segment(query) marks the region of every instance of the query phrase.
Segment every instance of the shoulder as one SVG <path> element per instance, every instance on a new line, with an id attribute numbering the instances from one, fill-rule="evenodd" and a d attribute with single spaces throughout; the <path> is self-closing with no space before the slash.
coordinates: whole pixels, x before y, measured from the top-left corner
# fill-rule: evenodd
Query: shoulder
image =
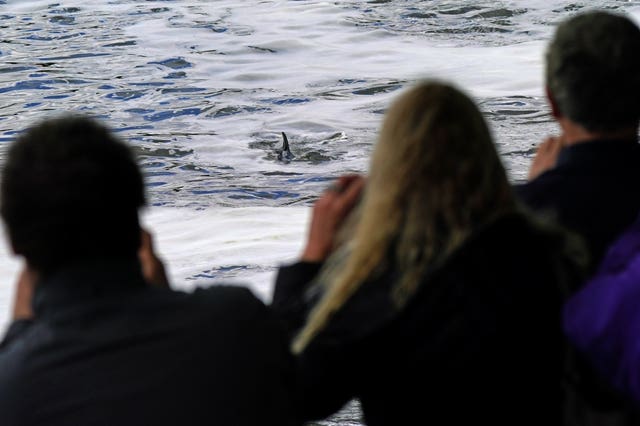
<path id="1" fill-rule="evenodd" d="M 243 347 L 251 353 L 256 351 L 261 352 L 262 361 L 270 359 L 275 363 L 272 357 L 287 359 L 288 349 L 284 325 L 266 303 L 259 298 L 248 287 L 227 285 L 215 285 L 207 288 L 198 289 L 192 293 L 192 297 L 203 308 L 203 314 L 206 319 L 204 333 L 225 336 L 227 346 L 238 346 Z"/>
<path id="2" fill-rule="evenodd" d="M 242 303 L 252 303 L 259 302 L 259 300 L 256 296 L 248 287 L 241 285 L 231 285 L 222 284 L 218 285 L 213 285 L 205 287 L 197 287 L 192 293 L 193 298 L 199 298 L 203 300 L 218 301 L 224 300 L 225 301 L 238 301 Z"/>
<path id="3" fill-rule="evenodd" d="M 23 319 L 21 320 L 17 320 L 11 323 L 8 328 L 0 345 L 0 355 L 4 351 L 15 341 L 19 339 L 27 333 L 32 327 L 34 321 L 30 319 Z"/>
<path id="4" fill-rule="evenodd" d="M 282 324 L 269 307 L 248 288 L 243 286 L 227 285 L 215 285 L 204 288 L 199 288 L 187 294 L 176 310 L 171 313 L 171 321 L 187 326 L 182 328 L 184 336 L 194 336 L 198 339 L 201 351 L 211 350 L 219 352 L 221 344 L 226 348 L 225 352 L 249 349 L 264 352 L 264 357 L 273 356 L 286 348 L 284 329 Z"/>
<path id="5" fill-rule="evenodd" d="M 260 313 L 266 311 L 266 306 L 264 302 L 256 296 L 252 290 L 245 286 L 239 285 L 214 285 L 207 287 L 199 287 L 189 294 L 187 299 L 191 304 L 198 305 L 207 309 L 216 310 L 223 312 L 242 314 L 246 314 L 247 312 Z"/>
<path id="6" fill-rule="evenodd" d="M 555 204 L 555 200 L 560 199 L 567 190 L 569 175 L 566 171 L 558 169 L 553 169 L 545 172 L 533 180 L 515 185 L 513 188 L 518 199 L 526 205 L 535 209 L 545 207 L 549 204 Z"/>
<path id="7" fill-rule="evenodd" d="M 520 277 L 519 281 L 534 281 L 540 277 L 567 273 L 578 278 L 583 274 L 588 262 L 588 253 L 582 238 L 551 221 L 547 220 L 523 210 L 502 216 L 478 231 L 461 250 L 461 258 L 478 265 L 479 270 L 487 270 L 492 274 L 498 274 L 512 277 Z"/>
<path id="8" fill-rule="evenodd" d="M 640 218 L 633 224 L 610 245 L 606 254 L 599 266 L 599 273 L 607 272 L 612 273 L 616 273 L 625 269 L 627 264 L 640 257 Z"/>
<path id="9" fill-rule="evenodd" d="M 586 267 L 588 254 L 587 248 L 583 237 L 563 226 L 553 219 L 532 212 L 524 209 L 511 219 L 512 223 L 503 227 L 503 233 L 509 234 L 506 238 L 512 239 L 512 244 L 520 248 L 511 255 L 523 258 L 522 254 L 526 253 L 534 260 L 546 259 L 551 260 L 565 260 Z"/>
<path id="10" fill-rule="evenodd" d="M 462 252 L 469 250 L 475 251 L 481 248 L 490 247 L 494 250 L 512 252 L 514 256 L 522 256 L 522 251 L 513 252 L 513 247 L 525 247 L 529 251 L 537 251 L 540 247 L 560 242 L 567 234 L 561 229 L 550 223 L 548 227 L 543 221 L 524 210 L 519 210 L 502 215 L 478 229 L 461 248 Z M 486 254 L 493 257 L 495 252 L 491 252 Z"/>
<path id="11" fill-rule="evenodd" d="M 19 376 L 23 366 L 22 359 L 23 355 L 28 349 L 28 335 L 32 333 L 35 322 L 31 320 L 20 320 L 12 323 L 8 328 L 0 345 L 0 400 L 4 399 L 8 392 L 11 392 L 11 388 L 16 388 L 15 377 Z"/>

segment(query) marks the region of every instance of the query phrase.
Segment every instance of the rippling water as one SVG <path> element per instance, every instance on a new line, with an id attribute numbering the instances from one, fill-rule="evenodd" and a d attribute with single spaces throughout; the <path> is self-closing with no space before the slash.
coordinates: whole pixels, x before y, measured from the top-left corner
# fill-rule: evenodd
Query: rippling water
<path id="1" fill-rule="evenodd" d="M 0 0 L 0 161 L 11 139 L 35 121 L 67 111 L 86 113 L 102 119 L 135 147 L 145 171 L 152 208 L 144 217 L 157 232 L 160 252 L 166 257 L 175 286 L 185 288 L 222 279 L 244 281 L 265 299 L 269 299 L 274 270 L 280 262 L 294 259 L 302 244 L 310 203 L 330 179 L 349 171 L 366 172 L 367 161 L 384 110 L 402 88 L 421 78 L 435 77 L 455 81 L 476 99 L 489 120 L 500 151 L 513 181 L 523 180 L 536 144 L 555 129 L 543 97 L 542 62 L 544 48 L 557 22 L 577 12 L 596 6 L 640 16 L 640 1 L 455 1 L 449 0 L 413 1 L 288 1 L 102 0 L 82 1 Z M 4 250 L 0 262 L 0 319 L 6 324 L 13 279 L 20 263 Z M 281 132 L 287 133 L 295 158 L 286 164 L 277 160 L 277 150 L 281 145 Z M 359 424 L 357 408 L 349 408 L 328 423 Z"/>

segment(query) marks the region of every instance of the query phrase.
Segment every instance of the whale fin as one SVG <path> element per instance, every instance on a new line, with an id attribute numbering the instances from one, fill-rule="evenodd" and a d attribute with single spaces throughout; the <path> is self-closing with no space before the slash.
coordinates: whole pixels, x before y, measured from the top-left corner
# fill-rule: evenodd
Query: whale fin
<path id="1" fill-rule="evenodd" d="M 281 150 L 278 150 L 278 160 L 283 161 L 289 161 L 295 157 L 291 152 L 290 149 L 288 139 L 285 133 L 281 132 L 283 139 L 283 145 Z"/>

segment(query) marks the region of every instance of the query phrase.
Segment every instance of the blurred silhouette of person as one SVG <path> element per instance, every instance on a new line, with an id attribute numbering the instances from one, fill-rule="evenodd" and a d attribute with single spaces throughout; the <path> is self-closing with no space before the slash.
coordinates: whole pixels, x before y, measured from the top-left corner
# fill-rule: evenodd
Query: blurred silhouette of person
<path id="1" fill-rule="evenodd" d="M 528 182 L 517 188 L 517 194 L 524 203 L 535 210 L 549 214 L 560 223 L 583 237 L 590 251 L 592 269 L 598 265 L 608 246 L 634 221 L 640 210 L 640 147 L 637 137 L 640 111 L 640 28 L 626 16 L 602 11 L 591 11 L 574 16 L 561 23 L 549 45 L 546 57 L 546 88 L 552 114 L 562 130 L 559 136 L 549 138 L 541 144 L 531 166 Z"/>
<path id="2" fill-rule="evenodd" d="M 314 207 L 307 243 L 299 263 L 282 267 L 278 273 L 272 307 L 288 325 L 297 362 L 301 411 L 304 419 L 320 419 L 338 410 L 352 398 L 359 398 L 367 425 L 434 424 L 463 425 L 473 424 L 512 425 L 559 424 L 561 405 L 560 375 L 562 362 L 561 301 L 560 287 L 580 277 L 582 245 L 562 230 L 537 220 L 519 207 L 484 120 L 476 105 L 463 93 L 447 83 L 426 80 L 402 94 L 388 109 L 372 155 L 368 177 L 343 176 L 319 198 Z"/>
<path id="3" fill-rule="evenodd" d="M 10 149 L 1 177 L 1 212 L 13 250 L 27 262 L 16 289 L 14 319 L 0 347 L 0 422 L 4 425 L 121 425 L 295 425 L 291 402 L 292 360 L 280 323 L 246 287 L 217 286 L 188 293 L 170 290 L 161 260 L 154 253 L 150 234 L 141 230 L 138 215 L 145 202 L 143 178 L 130 149 L 97 122 L 77 115 L 43 121 L 18 137 Z"/>
<path id="4" fill-rule="evenodd" d="M 640 28 L 626 16 L 606 11 L 593 10 L 575 15 L 559 25 L 547 50 L 546 63 L 546 88 L 552 114 L 560 127 L 561 135 L 549 138 L 541 144 L 531 166 L 528 182 L 515 188 L 520 200 L 535 211 L 549 216 L 584 239 L 589 250 L 589 273 L 593 273 L 616 238 L 633 223 L 640 210 L 640 146 L 638 142 L 638 128 L 640 120 Z M 591 368 L 579 353 L 575 353 L 567 364 L 567 424 L 586 425 L 640 425 L 640 415 Z M 577 286 L 566 291 L 567 298 L 581 287 L 582 281 Z"/>

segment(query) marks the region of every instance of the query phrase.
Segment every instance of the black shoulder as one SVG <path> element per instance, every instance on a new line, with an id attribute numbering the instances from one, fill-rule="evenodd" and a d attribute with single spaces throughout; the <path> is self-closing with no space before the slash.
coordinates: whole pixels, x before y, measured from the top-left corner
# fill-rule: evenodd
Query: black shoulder
<path id="1" fill-rule="evenodd" d="M 206 311 L 211 315 L 217 317 L 224 316 L 228 318 L 243 318 L 247 319 L 256 318 L 264 318 L 271 315 L 266 303 L 257 296 L 250 288 L 240 285 L 215 285 L 205 288 L 199 288 L 192 292 L 189 298 L 191 304 L 198 306 Z"/>
<path id="2" fill-rule="evenodd" d="M 214 285 L 207 287 L 199 287 L 192 292 L 191 298 L 199 301 L 203 303 L 210 303 L 218 305 L 239 304 L 246 306 L 252 306 L 257 307 L 264 304 L 254 293 L 250 288 L 240 285 Z"/>
<path id="3" fill-rule="evenodd" d="M 206 287 L 199 287 L 194 290 L 193 294 L 199 297 L 223 298 L 236 299 L 240 300 L 245 299 L 255 299 L 256 297 L 254 293 L 247 287 L 242 285 L 227 285 L 221 284 L 219 285 L 213 285 Z"/>

